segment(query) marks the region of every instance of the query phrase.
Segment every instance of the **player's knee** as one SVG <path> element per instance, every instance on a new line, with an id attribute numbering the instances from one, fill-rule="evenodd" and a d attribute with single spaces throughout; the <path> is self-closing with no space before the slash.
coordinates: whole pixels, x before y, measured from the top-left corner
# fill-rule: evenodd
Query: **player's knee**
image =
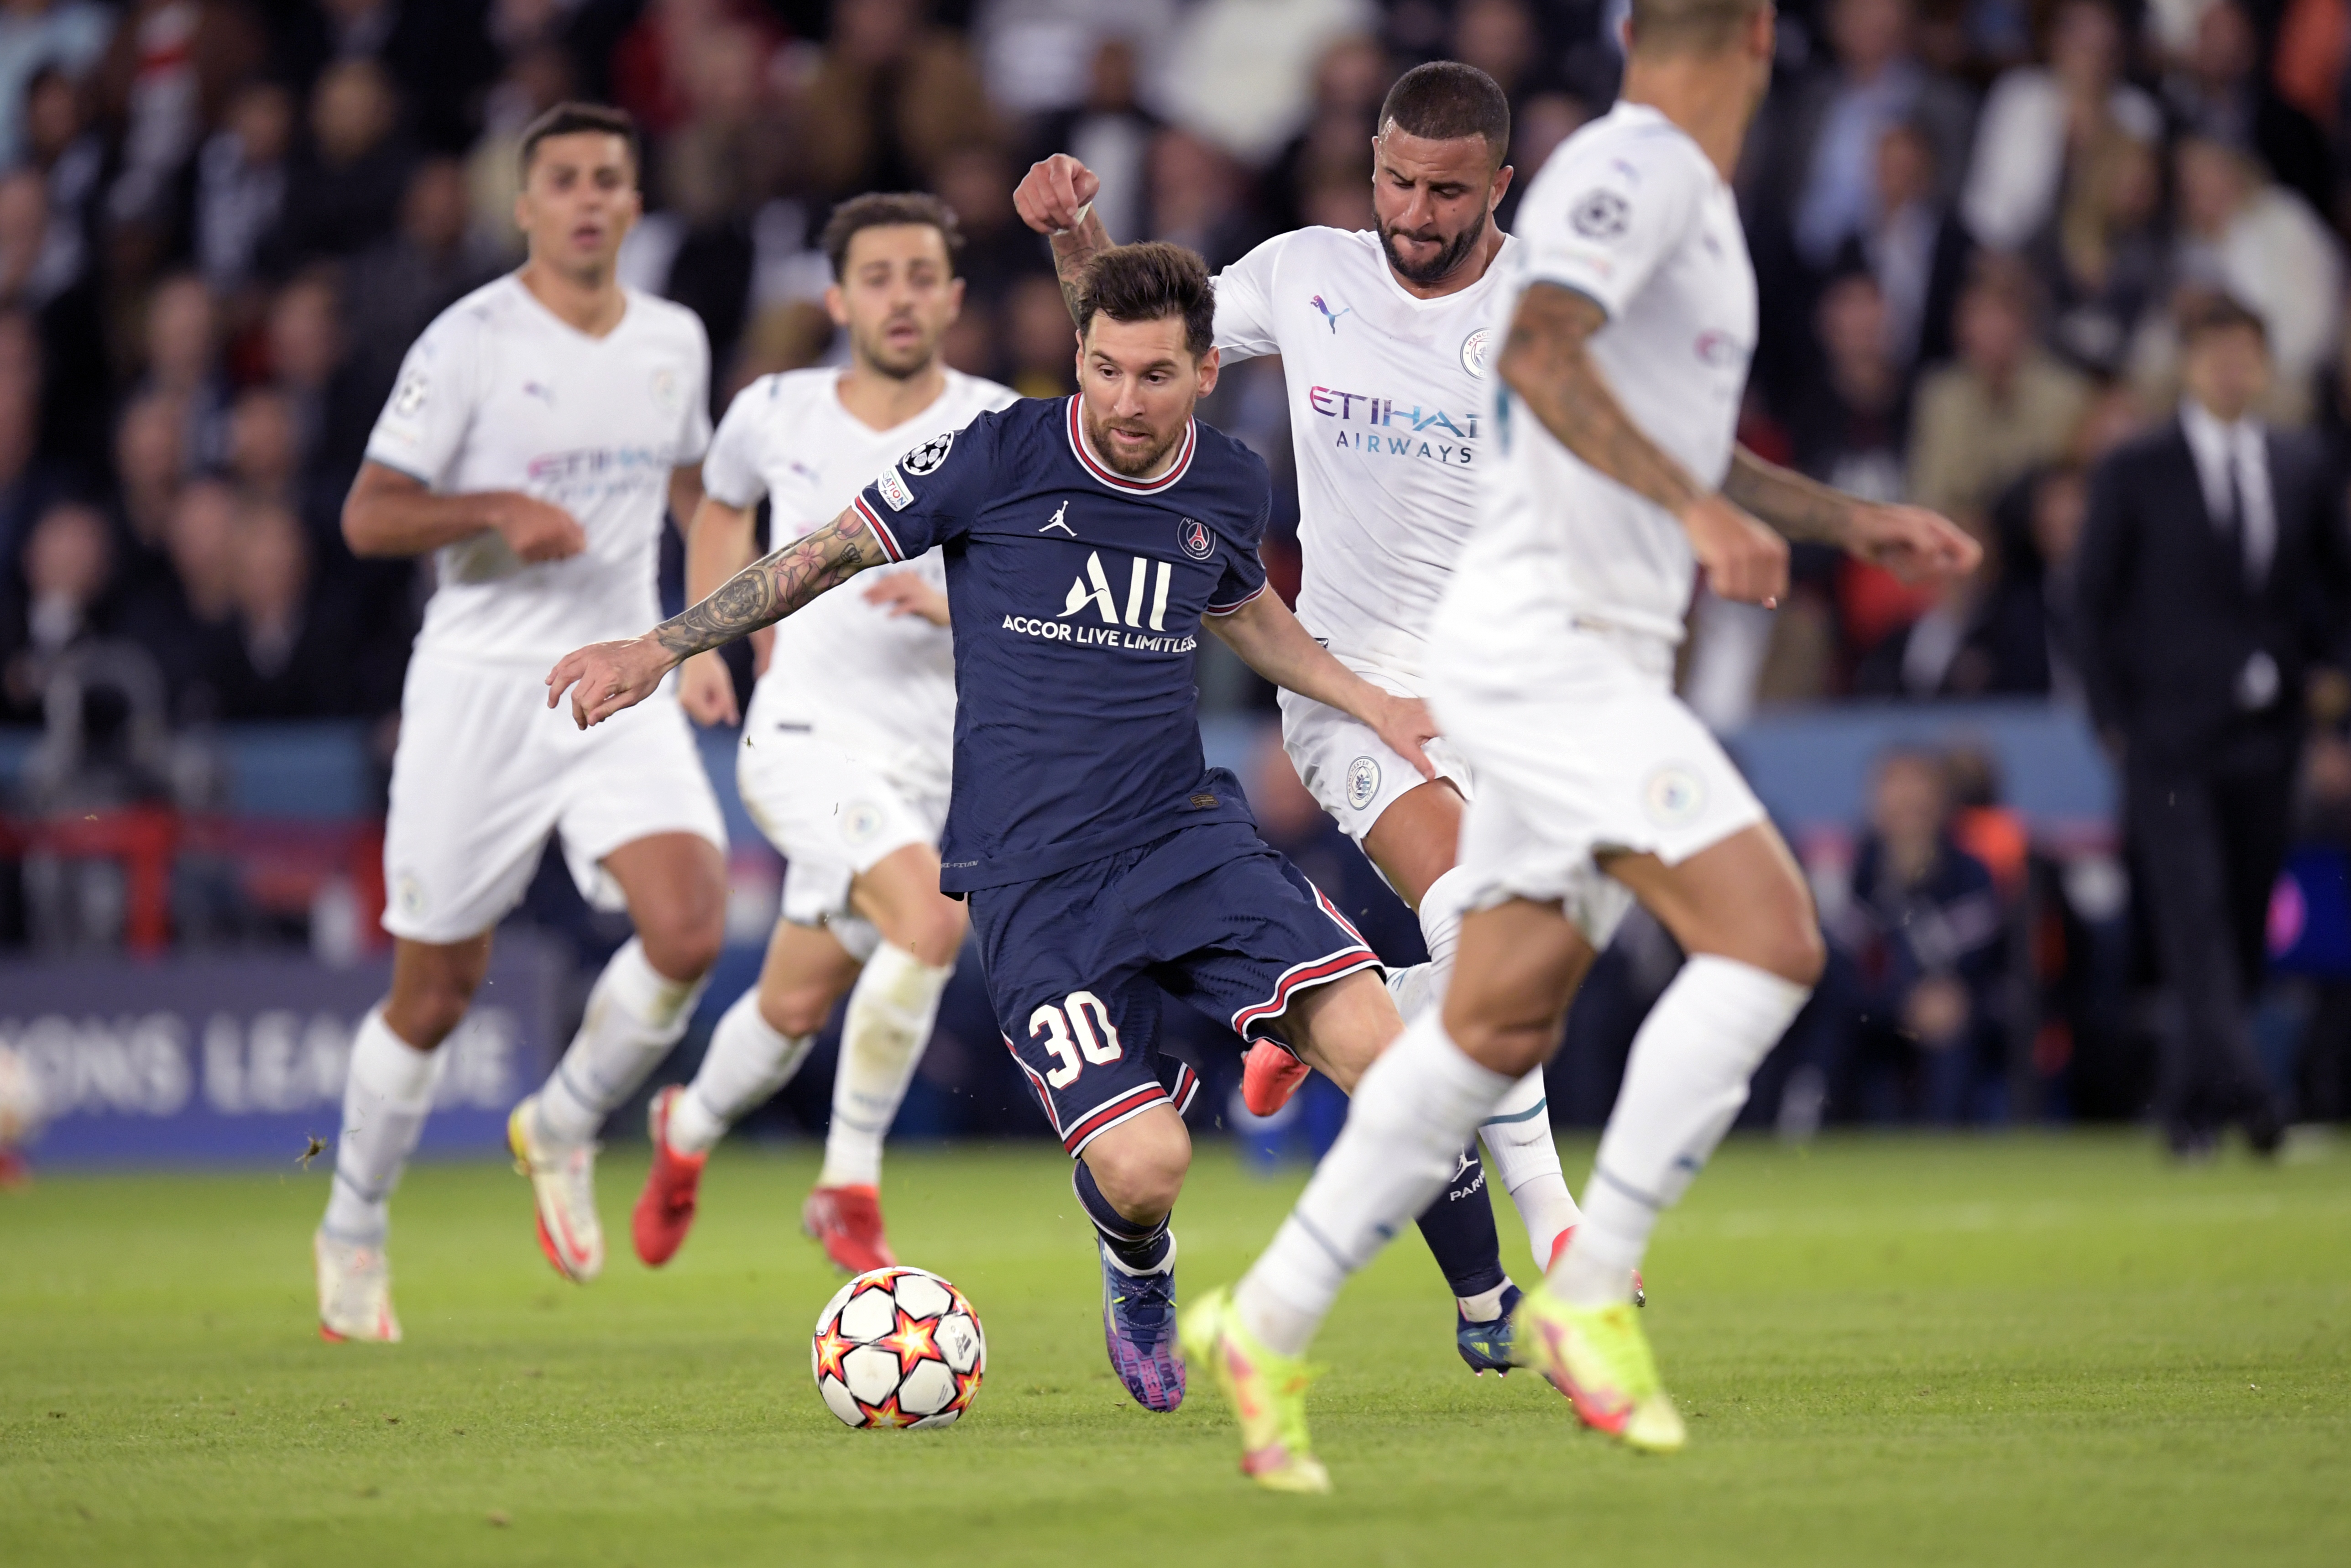
<path id="1" fill-rule="evenodd" d="M 1781 930 L 1759 966 L 1784 979 L 1809 988 L 1818 984 L 1828 956 L 1817 923 L 1807 907 L 1802 919 L 1789 921 Z"/>
<path id="2" fill-rule="evenodd" d="M 385 1005 L 385 1021 L 402 1040 L 418 1050 L 434 1050 L 457 1028 L 468 1010 L 477 981 L 470 985 L 464 975 L 452 974 L 416 980 L 398 988 Z"/>
<path id="3" fill-rule="evenodd" d="M 967 924 L 962 904 L 941 898 L 929 899 L 909 925 L 908 939 L 900 945 L 927 966 L 943 967 L 953 963 L 963 944 Z"/>
<path id="4" fill-rule="evenodd" d="M 761 988 L 758 1004 L 760 1014 L 768 1026 L 789 1038 L 799 1038 L 820 1032 L 828 1020 L 837 997 L 829 989 L 820 986 L 793 985 Z"/>
<path id="5" fill-rule="evenodd" d="M 1082 1155 L 1105 1198 L 1124 1217 L 1145 1220 L 1163 1216 L 1173 1209 L 1187 1171 L 1191 1152 L 1189 1137 L 1179 1116 L 1170 1111 L 1166 1115 L 1145 1114 L 1098 1139 Z"/>
<path id="6" fill-rule="evenodd" d="M 705 910 L 698 907 L 667 912 L 640 923 L 637 932 L 647 959 L 653 968 L 674 981 L 697 980 L 716 964 L 724 944 L 724 904 Z"/>

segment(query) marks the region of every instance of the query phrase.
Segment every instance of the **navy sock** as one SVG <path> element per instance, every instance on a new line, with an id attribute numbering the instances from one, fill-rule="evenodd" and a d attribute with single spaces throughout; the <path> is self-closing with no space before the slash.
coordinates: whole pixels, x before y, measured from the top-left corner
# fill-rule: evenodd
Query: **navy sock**
<path id="1" fill-rule="evenodd" d="M 1128 1219 L 1120 1214 L 1103 1196 L 1083 1160 L 1075 1164 L 1072 1185 L 1079 1201 L 1113 1257 L 1134 1273 L 1155 1272 L 1165 1263 L 1172 1246 L 1169 1224 L 1172 1215 L 1147 1225 Z"/>
<path id="2" fill-rule="evenodd" d="M 1475 1298 L 1501 1286 L 1508 1279 L 1499 1256 L 1499 1244 L 1483 1167 L 1473 1143 L 1465 1153 L 1464 1161 L 1444 1192 L 1417 1218 L 1418 1227 L 1456 1298 Z"/>

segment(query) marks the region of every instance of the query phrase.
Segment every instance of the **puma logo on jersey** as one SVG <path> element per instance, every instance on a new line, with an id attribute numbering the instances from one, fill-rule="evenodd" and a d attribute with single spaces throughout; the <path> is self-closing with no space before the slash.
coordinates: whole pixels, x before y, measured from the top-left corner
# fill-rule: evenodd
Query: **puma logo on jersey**
<path id="1" fill-rule="evenodd" d="M 1061 503 L 1050 519 L 1038 530 L 1041 534 L 1058 528 L 1072 538 L 1076 538 L 1074 530 L 1064 521 L 1068 502 L 1065 500 Z"/>
<path id="2" fill-rule="evenodd" d="M 1340 318 L 1352 312 L 1352 307 L 1343 307 L 1334 311 L 1324 300 L 1322 297 L 1318 294 L 1311 298 L 1311 302 L 1326 319 L 1333 334 L 1336 332 Z"/>
<path id="3" fill-rule="evenodd" d="M 1171 563 L 1156 562 L 1155 587 L 1151 593 L 1148 621 L 1142 617 L 1152 562 L 1141 558 L 1131 558 L 1131 570 L 1126 587 L 1123 619 L 1099 551 L 1090 551 L 1084 574 L 1074 580 L 1057 619 L 1068 619 L 1092 605 L 1105 624 L 1162 632 L 1172 575 Z"/>

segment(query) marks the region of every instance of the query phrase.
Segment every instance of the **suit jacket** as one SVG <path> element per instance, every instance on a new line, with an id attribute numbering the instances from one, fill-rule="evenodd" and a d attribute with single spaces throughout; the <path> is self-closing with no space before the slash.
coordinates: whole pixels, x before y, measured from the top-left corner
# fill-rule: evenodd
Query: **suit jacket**
<path id="1" fill-rule="evenodd" d="M 2263 581 L 2249 589 L 2238 534 L 2218 528 L 2208 512 L 2194 459 L 2177 417 L 2110 453 L 2095 469 L 2075 570 L 2076 654 L 2095 721 L 2126 738 L 2134 762 L 2190 767 L 2226 759 L 2251 745 L 2290 757 L 2300 722 L 2303 683 L 2311 662 L 2334 655 L 2346 584 L 2346 547 L 2340 497 L 2314 443 L 2273 431 L 2265 441 L 2277 528 L 2275 550 Z M 2240 700 L 2240 678 L 2255 653 L 2267 653 L 2280 675 L 2275 699 L 2255 711 Z"/>

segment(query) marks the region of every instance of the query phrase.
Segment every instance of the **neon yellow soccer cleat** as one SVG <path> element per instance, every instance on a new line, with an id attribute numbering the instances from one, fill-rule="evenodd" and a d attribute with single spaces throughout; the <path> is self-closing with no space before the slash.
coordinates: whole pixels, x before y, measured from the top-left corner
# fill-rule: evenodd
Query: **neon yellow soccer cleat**
<path id="1" fill-rule="evenodd" d="M 1572 1402 L 1581 1422 L 1639 1451 L 1656 1453 L 1677 1452 L 1687 1444 L 1686 1426 L 1660 1384 L 1651 1350 L 1630 1301 L 1598 1309 L 1574 1308 L 1540 1284 L 1523 1295 L 1513 1316 L 1512 1353 L 1519 1364 L 1539 1370 Z"/>
<path id="2" fill-rule="evenodd" d="M 1331 1490 L 1328 1471 L 1311 1451 L 1304 1406 L 1305 1389 L 1314 1374 L 1301 1357 L 1278 1355 L 1257 1343 L 1238 1322 L 1230 1287 L 1218 1287 L 1180 1314 L 1178 1337 L 1185 1360 L 1193 1368 L 1206 1368 L 1232 1406 L 1242 1430 L 1242 1472 L 1270 1490 L 1321 1494 Z"/>

